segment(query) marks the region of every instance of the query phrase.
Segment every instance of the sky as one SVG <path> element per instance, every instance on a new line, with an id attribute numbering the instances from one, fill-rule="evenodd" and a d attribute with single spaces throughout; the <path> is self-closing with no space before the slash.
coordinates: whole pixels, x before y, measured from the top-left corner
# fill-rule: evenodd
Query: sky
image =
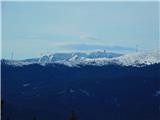
<path id="1" fill-rule="evenodd" d="M 82 51 L 86 52 L 106 49 L 106 51 L 123 52 L 135 52 L 137 45 L 140 52 L 141 51 L 146 51 L 157 50 L 160 44 L 159 41 L 159 6 L 158 2 L 2 2 L 2 24 L 2 58 L 11 59 L 13 53 L 15 59 L 22 59 L 38 57 L 44 54 L 50 53 L 63 52 L 67 52 Z"/>

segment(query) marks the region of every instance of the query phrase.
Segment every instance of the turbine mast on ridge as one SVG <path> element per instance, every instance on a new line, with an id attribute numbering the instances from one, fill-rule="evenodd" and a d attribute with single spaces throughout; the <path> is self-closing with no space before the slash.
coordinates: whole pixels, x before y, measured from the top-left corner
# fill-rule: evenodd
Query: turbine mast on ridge
<path id="1" fill-rule="evenodd" d="M 15 53 L 11 52 L 11 60 L 13 60 L 14 54 Z"/>
<path id="2" fill-rule="evenodd" d="M 136 45 L 136 52 L 138 52 L 138 45 Z"/>

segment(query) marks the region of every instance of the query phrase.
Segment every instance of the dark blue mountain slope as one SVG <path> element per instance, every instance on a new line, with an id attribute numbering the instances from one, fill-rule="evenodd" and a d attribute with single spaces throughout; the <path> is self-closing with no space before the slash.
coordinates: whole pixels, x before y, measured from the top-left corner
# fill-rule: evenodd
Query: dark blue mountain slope
<path id="1" fill-rule="evenodd" d="M 36 64 L 28 65 L 19 67 L 5 64 L 2 64 L 1 67 L 2 68 L 1 73 L 2 81 L 1 79 L 2 91 L 2 98 L 5 102 L 4 107 L 4 115 L 2 116 L 2 120 L 9 116 L 11 120 L 31 120 L 35 115 L 38 120 L 67 120 L 70 113 L 74 110 L 79 120 L 159 120 L 160 118 L 160 74 L 160 64 L 156 64 L 142 67 L 125 67 L 116 65 L 98 66 L 90 66 L 68 67 L 63 65 L 55 64 L 50 64 L 43 66 Z"/>

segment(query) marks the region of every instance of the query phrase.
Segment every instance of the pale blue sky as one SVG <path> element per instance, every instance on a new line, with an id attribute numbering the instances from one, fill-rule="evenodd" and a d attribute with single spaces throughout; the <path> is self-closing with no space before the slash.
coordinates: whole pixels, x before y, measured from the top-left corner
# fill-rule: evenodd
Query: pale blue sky
<path id="1" fill-rule="evenodd" d="M 14 52 L 14 59 L 21 59 L 34 57 L 38 57 L 41 53 L 54 52 L 84 51 L 89 51 L 89 48 L 94 51 L 93 46 L 97 49 L 106 48 L 103 46 L 114 48 L 114 46 L 121 46 L 121 47 L 134 49 L 137 44 L 141 50 L 154 50 L 158 49 L 159 43 L 159 22 L 158 20 L 159 16 L 158 2 L 3 2 L 2 5 L 2 57 L 9 59 L 11 58 L 11 52 Z M 84 48 L 89 45 L 91 47 Z"/>

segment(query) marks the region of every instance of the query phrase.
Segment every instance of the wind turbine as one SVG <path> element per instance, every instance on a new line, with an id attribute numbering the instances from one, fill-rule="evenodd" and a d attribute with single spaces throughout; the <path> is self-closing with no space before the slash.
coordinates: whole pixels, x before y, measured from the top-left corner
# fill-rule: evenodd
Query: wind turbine
<path id="1" fill-rule="evenodd" d="M 11 60 L 13 60 L 14 54 L 15 53 L 11 52 Z"/>
<path id="2" fill-rule="evenodd" d="M 138 52 L 138 45 L 136 45 L 136 52 Z"/>

